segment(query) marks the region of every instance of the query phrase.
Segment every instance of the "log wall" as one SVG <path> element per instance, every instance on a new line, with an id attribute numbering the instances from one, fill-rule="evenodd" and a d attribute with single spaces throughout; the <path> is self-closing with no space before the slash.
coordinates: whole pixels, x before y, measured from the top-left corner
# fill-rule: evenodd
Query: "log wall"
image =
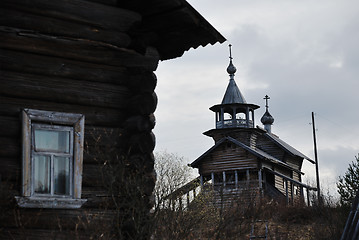
<path id="1" fill-rule="evenodd" d="M 119 209 L 107 204 L 110 198 L 103 170 L 106 163 L 125 160 L 127 169 L 120 174 L 141 176 L 141 193 L 128 193 L 126 205 L 135 194 L 138 202 L 133 201 L 135 205 L 123 207 L 134 210 L 139 206 L 144 206 L 136 216 L 146 220 L 146 212 L 151 206 L 151 196 L 155 181 L 153 169 L 154 160 L 152 153 L 155 141 L 152 131 L 155 121 L 153 114 L 157 104 L 157 98 L 154 92 L 157 80 L 153 72 L 157 67 L 160 58 L 155 48 L 148 46 L 144 53 L 136 52 L 135 40 L 127 32 L 140 23 L 142 16 L 138 13 L 104 4 L 81 0 L 65 1 L 67 0 L 53 1 L 36 0 L 32 1 L 10 0 L 1 0 L 0 5 L 0 167 L 1 194 L 7 196 L 1 199 L 0 238 L 5 239 L 12 237 L 17 239 L 26 236 L 30 238 L 67 239 L 69 235 L 85 239 L 100 236 L 111 224 L 116 223 L 121 232 L 129 233 L 140 230 L 133 227 L 142 224 L 138 222 L 126 222 L 128 218 L 126 214 L 120 223 L 116 217 Z M 81 113 L 85 115 L 85 139 L 82 198 L 89 200 L 80 210 L 38 209 L 22 209 L 15 207 L 14 196 L 19 196 L 21 189 L 21 126 L 20 111 L 25 108 L 63 112 Z M 101 226 L 104 230 L 97 232 Z M 141 194 L 140 200 L 136 194 Z"/>

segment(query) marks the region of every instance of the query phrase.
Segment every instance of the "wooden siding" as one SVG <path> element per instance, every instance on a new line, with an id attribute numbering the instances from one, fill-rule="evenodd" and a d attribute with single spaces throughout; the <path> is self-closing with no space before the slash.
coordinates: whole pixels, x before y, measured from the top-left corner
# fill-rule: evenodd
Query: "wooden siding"
<path id="1" fill-rule="evenodd" d="M 289 158 L 288 156 L 285 160 L 288 165 L 294 169 L 299 170 L 300 172 L 302 165 L 303 159 L 299 157 L 291 156 Z"/>
<path id="2" fill-rule="evenodd" d="M 258 162 L 257 158 L 243 149 L 233 145 L 235 144 L 229 144 L 232 146 L 227 146 L 227 143 L 223 143 L 223 144 L 203 159 L 199 167 L 200 174 L 206 175 L 212 172 L 220 172 L 240 169 L 257 168 L 258 166 Z"/>
<path id="3" fill-rule="evenodd" d="M 275 187 L 285 195 L 286 195 L 285 182 L 282 177 L 275 175 Z M 275 171 L 281 174 L 291 178 L 291 171 L 279 168 L 275 168 L 274 172 Z M 288 180 L 288 193 L 290 197 L 291 192 L 290 187 L 290 183 Z"/>
<path id="4" fill-rule="evenodd" d="M 301 178 L 299 173 L 293 171 L 292 174 L 292 179 L 294 179 L 296 181 L 301 182 Z"/>
<path id="5" fill-rule="evenodd" d="M 285 161 L 286 152 L 281 148 L 277 145 L 261 134 L 257 136 L 256 147 L 262 150 L 281 161 Z"/>

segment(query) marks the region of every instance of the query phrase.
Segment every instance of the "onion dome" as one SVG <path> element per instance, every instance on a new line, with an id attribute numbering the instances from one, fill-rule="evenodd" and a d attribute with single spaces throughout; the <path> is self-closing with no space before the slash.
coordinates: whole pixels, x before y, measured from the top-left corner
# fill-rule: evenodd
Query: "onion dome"
<path id="1" fill-rule="evenodd" d="M 237 70 L 235 66 L 233 65 L 232 60 L 231 58 L 230 61 L 228 68 L 227 66 L 227 70 L 228 74 L 233 75 L 234 75 L 234 74 L 236 71 Z"/>
<path id="2" fill-rule="evenodd" d="M 271 125 L 273 124 L 274 120 L 274 119 L 271 115 L 268 110 L 268 101 L 270 98 L 267 94 L 264 98 L 266 101 L 266 111 L 263 116 L 262 115 L 261 121 L 264 126 L 264 129 L 269 133 L 271 133 Z"/>
<path id="3" fill-rule="evenodd" d="M 263 125 L 268 125 L 268 124 L 272 125 L 274 121 L 274 119 L 268 111 L 267 109 L 266 111 L 263 116 L 262 115 L 261 121 Z"/>

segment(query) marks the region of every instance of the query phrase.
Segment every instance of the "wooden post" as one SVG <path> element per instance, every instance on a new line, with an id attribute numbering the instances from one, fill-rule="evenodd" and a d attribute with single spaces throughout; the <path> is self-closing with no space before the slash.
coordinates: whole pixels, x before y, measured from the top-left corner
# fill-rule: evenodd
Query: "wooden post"
<path id="1" fill-rule="evenodd" d="M 221 125 L 222 127 L 220 128 L 224 128 L 224 110 L 222 106 L 221 111 Z"/>
<path id="2" fill-rule="evenodd" d="M 235 184 L 236 190 L 238 187 L 238 173 L 236 169 L 235 171 Z"/>
<path id="3" fill-rule="evenodd" d="M 237 127 L 236 111 L 236 108 L 232 108 L 232 127 Z"/>
<path id="4" fill-rule="evenodd" d="M 254 127 L 255 125 L 255 121 L 254 123 L 255 120 L 254 115 L 254 111 L 253 110 L 251 111 L 252 115 L 252 123 Z"/>
<path id="5" fill-rule="evenodd" d="M 266 171 L 263 171 L 262 177 L 263 175 L 262 179 L 263 177 L 264 188 L 266 188 L 266 184 L 267 186 L 266 181 Z"/>
<path id="6" fill-rule="evenodd" d="M 182 196 L 178 198 L 179 204 L 179 209 L 182 210 Z"/>
<path id="7" fill-rule="evenodd" d="M 187 209 L 189 207 L 190 201 L 190 194 L 189 193 L 191 192 L 187 192 Z"/>
<path id="8" fill-rule="evenodd" d="M 317 151 L 317 147 L 315 129 L 314 112 L 312 112 L 312 120 L 313 132 L 314 150 L 315 158 L 316 172 L 317 190 L 318 204 L 321 205 L 320 189 L 319 172 L 318 160 Z"/>
<path id="9" fill-rule="evenodd" d="M 249 186 L 250 176 L 249 169 L 246 170 L 247 184 L 246 182 L 248 188 Z"/>
<path id="10" fill-rule="evenodd" d="M 204 182 L 203 179 L 203 175 L 200 175 L 200 183 L 202 189 L 203 187 Z"/>
<path id="11" fill-rule="evenodd" d="M 193 197 L 196 198 L 196 189 L 197 188 L 193 189 Z"/>
<path id="12" fill-rule="evenodd" d="M 302 203 L 304 203 L 304 195 L 303 186 L 300 186 L 300 195 Z"/>
<path id="13" fill-rule="evenodd" d="M 310 195 L 309 189 L 310 188 L 306 188 L 307 196 L 307 205 L 310 206 L 310 196 L 309 193 Z"/>
<path id="14" fill-rule="evenodd" d="M 215 181 L 214 177 L 214 173 L 212 171 L 211 175 L 212 183 L 213 188 L 214 187 Z"/>
<path id="15" fill-rule="evenodd" d="M 289 181 L 285 180 L 285 184 L 286 196 L 286 200 L 287 206 L 289 204 L 289 200 L 288 189 L 288 182 Z"/>
<path id="16" fill-rule="evenodd" d="M 259 188 L 262 189 L 262 169 L 259 169 L 258 172 L 258 178 L 259 184 Z"/>
<path id="17" fill-rule="evenodd" d="M 249 120 L 249 110 L 247 106 L 246 113 L 246 123 L 248 129 L 250 127 Z"/>
<path id="18" fill-rule="evenodd" d="M 290 182 L 291 196 L 291 203 L 293 206 L 294 202 L 294 186 L 293 182 Z"/>
<path id="19" fill-rule="evenodd" d="M 222 174 L 223 174 L 223 185 L 225 188 L 226 184 L 226 175 L 224 170 Z"/>

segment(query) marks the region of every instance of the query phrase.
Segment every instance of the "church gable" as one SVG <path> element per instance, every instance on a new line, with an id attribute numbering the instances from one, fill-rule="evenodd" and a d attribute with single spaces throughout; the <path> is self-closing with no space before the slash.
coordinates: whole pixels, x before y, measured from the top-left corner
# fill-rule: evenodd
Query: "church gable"
<path id="1" fill-rule="evenodd" d="M 214 148 L 209 149 L 212 150 L 205 153 L 199 158 L 200 162 L 196 163 L 197 160 L 190 165 L 193 166 L 198 166 L 201 174 L 207 174 L 213 172 L 220 172 L 240 169 L 257 168 L 258 166 L 258 161 L 256 156 L 247 150 L 231 141 L 224 138 L 220 143 L 215 145 Z"/>

